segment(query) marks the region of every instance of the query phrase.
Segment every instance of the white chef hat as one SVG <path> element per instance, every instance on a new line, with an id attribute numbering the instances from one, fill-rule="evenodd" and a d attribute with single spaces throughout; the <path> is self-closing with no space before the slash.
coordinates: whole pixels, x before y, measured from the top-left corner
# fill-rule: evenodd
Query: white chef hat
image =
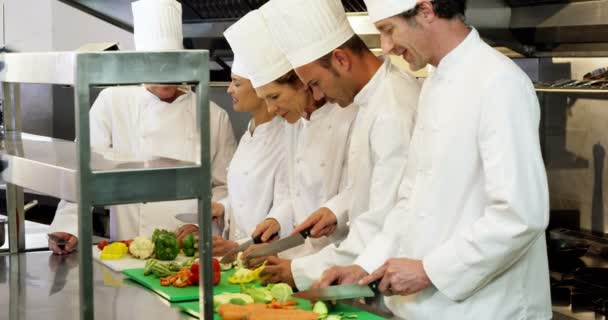
<path id="1" fill-rule="evenodd" d="M 182 16 L 182 11 L 181 4 L 174 0 L 140 0 L 132 3 L 132 7 L 134 28 L 134 39 L 136 51 L 154 51 L 177 50 L 183 49 Z"/>
<path id="2" fill-rule="evenodd" d="M 272 0 L 260 8 L 273 36 L 279 46 L 285 53 L 292 66 L 296 68 L 317 60 L 343 44 L 355 34 L 347 19 L 344 8 L 340 0 Z"/>
<path id="3" fill-rule="evenodd" d="M 224 35 L 229 43 L 235 56 L 235 60 L 238 61 L 237 68 L 242 68 L 241 71 L 244 72 L 251 82 L 254 88 L 258 88 L 275 80 L 284 75 L 293 68 L 281 50 L 277 47 L 259 10 L 253 10 L 235 23 L 225 31 Z M 234 63 L 233 70 L 237 75 L 239 70 L 234 71 Z"/>
<path id="4" fill-rule="evenodd" d="M 417 0 L 364 0 L 365 4 L 366 4 L 369 16 L 372 22 L 375 23 L 379 21 L 399 14 L 412 9 L 416 6 Z"/>

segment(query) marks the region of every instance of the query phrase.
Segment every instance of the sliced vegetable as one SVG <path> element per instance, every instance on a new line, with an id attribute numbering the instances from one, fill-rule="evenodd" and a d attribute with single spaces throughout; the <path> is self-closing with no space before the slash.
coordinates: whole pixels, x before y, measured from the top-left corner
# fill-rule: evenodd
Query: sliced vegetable
<path id="1" fill-rule="evenodd" d="M 154 245 L 151 240 L 150 240 L 145 237 L 139 237 L 135 238 L 129 247 L 129 252 L 135 257 L 141 259 L 147 259 L 153 254 L 154 250 Z"/>
<path id="2" fill-rule="evenodd" d="M 273 297 L 269 289 L 265 288 L 261 288 L 250 286 L 246 286 L 242 284 L 241 285 L 241 292 L 249 295 L 253 298 L 256 303 L 268 303 L 272 301 Z"/>
<path id="3" fill-rule="evenodd" d="M 329 312 L 328 306 L 322 301 L 317 301 L 314 305 L 312 311 L 318 314 L 322 318 L 327 316 Z"/>
<path id="4" fill-rule="evenodd" d="M 231 283 L 248 283 L 260 279 L 260 274 L 263 270 L 267 262 L 264 262 L 261 266 L 253 270 L 245 268 L 240 268 L 227 280 Z"/>
<path id="5" fill-rule="evenodd" d="M 338 315 L 330 315 L 326 317 L 325 320 L 342 320 L 343 318 L 342 316 Z"/>
<path id="6" fill-rule="evenodd" d="M 114 260 L 123 258 L 128 251 L 128 250 L 127 246 L 123 243 L 117 242 L 108 245 L 104 247 L 100 255 L 100 259 L 103 260 Z"/>
<path id="7" fill-rule="evenodd" d="M 270 289 L 270 292 L 273 298 L 277 299 L 278 302 L 282 304 L 291 299 L 293 292 L 292 288 L 287 284 L 283 283 L 273 285 Z"/>
<path id="8" fill-rule="evenodd" d="M 229 293 L 225 292 L 214 296 L 213 300 L 214 304 L 214 308 L 217 309 L 220 305 L 227 304 L 243 305 L 251 303 L 255 303 L 252 297 L 246 294 L 240 293 Z"/>

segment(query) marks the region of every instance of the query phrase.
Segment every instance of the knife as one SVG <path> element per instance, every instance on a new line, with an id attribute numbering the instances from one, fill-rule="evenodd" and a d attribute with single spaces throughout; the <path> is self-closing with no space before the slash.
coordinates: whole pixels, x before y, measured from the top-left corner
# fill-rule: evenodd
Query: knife
<path id="1" fill-rule="evenodd" d="M 298 292 L 293 294 L 294 297 L 308 300 L 323 301 L 343 300 L 350 299 L 368 297 L 374 297 L 378 292 L 379 280 L 366 285 L 351 284 L 349 285 L 336 285 L 323 288 L 316 288 Z"/>
<path id="2" fill-rule="evenodd" d="M 248 254 L 248 258 L 255 258 L 271 256 L 286 250 L 300 245 L 304 243 L 305 239 L 309 237 L 312 227 L 305 229 L 298 233 L 294 234 L 282 239 L 272 242 L 266 245 L 254 250 Z"/>
<path id="3" fill-rule="evenodd" d="M 182 222 L 192 224 L 198 224 L 198 214 L 196 213 L 181 213 L 174 215 L 176 216 L 174 217 Z"/>
<path id="4" fill-rule="evenodd" d="M 339 303 L 348 305 L 367 312 L 377 315 L 384 318 L 391 319 L 395 319 L 393 313 L 385 307 L 377 306 L 371 304 L 363 303 L 359 301 L 361 299 L 347 299 L 339 301 Z"/>
<path id="5" fill-rule="evenodd" d="M 256 236 L 241 244 L 236 248 L 232 250 L 227 253 L 220 259 L 220 263 L 225 264 L 232 263 L 237 257 L 239 252 L 241 252 L 245 250 L 250 246 L 253 244 L 259 244 L 263 243 L 261 239 L 261 234 L 257 236 Z M 272 239 L 279 235 L 277 234 L 279 233 L 275 233 L 269 238 Z"/>

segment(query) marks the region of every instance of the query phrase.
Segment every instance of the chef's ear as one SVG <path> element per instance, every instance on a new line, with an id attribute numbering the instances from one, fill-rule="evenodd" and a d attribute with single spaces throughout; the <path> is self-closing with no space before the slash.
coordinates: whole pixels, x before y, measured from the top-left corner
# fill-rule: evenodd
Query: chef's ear
<path id="1" fill-rule="evenodd" d="M 346 50 L 342 49 L 335 49 L 332 53 L 332 61 L 334 62 L 334 66 L 340 70 L 343 71 L 348 71 L 351 69 L 352 61 L 351 63 L 351 58 L 349 54 Z"/>

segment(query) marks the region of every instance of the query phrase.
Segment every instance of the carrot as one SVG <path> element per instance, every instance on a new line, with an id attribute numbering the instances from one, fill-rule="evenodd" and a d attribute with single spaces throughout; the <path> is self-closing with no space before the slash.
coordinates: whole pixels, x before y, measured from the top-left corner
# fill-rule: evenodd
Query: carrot
<path id="1" fill-rule="evenodd" d="M 231 304 L 223 304 L 225 305 L 221 305 L 218 309 L 218 313 L 223 320 L 242 320 L 242 319 L 247 317 L 248 311 L 244 306 L 237 305 Z"/>
<path id="2" fill-rule="evenodd" d="M 294 310 L 286 310 L 268 309 L 266 310 L 257 310 L 253 312 L 248 315 L 247 320 L 317 320 L 319 316 L 315 313 L 310 311 Z"/>

